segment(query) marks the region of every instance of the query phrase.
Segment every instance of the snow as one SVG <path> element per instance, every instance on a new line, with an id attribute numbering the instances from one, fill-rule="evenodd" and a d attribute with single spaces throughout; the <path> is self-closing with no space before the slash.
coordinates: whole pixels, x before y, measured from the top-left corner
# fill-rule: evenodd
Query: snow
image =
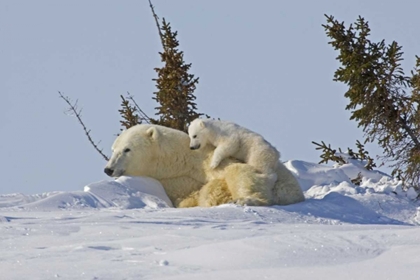
<path id="1" fill-rule="evenodd" d="M 175 209 L 172 205 L 159 182 L 150 178 L 121 177 L 116 180 L 96 182 L 85 186 L 83 190 L 68 192 L 53 192 L 34 195 L 14 194 L 0 195 L 0 263 L 1 279 L 285 279 L 418 279 L 418 268 L 420 261 L 420 204 L 413 189 L 406 190 L 399 181 L 379 171 L 365 171 L 360 162 L 352 161 L 343 165 L 329 166 L 295 160 L 284 163 L 298 178 L 306 197 L 305 202 L 287 206 L 253 207 L 228 204 L 210 208 Z M 351 181 L 360 171 L 363 176 L 360 186 L 356 186 Z"/>

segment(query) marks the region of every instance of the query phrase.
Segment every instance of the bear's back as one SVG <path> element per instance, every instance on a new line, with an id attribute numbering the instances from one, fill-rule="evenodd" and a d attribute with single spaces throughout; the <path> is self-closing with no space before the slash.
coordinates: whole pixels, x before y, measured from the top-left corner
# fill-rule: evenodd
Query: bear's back
<path id="1" fill-rule="evenodd" d="M 205 120 L 205 122 L 209 124 L 212 129 L 221 137 L 233 137 L 237 136 L 241 142 L 241 144 L 246 146 L 251 147 L 256 144 L 261 145 L 267 145 L 272 147 L 270 143 L 263 138 L 263 136 L 249 129 L 230 121 L 212 120 Z"/>

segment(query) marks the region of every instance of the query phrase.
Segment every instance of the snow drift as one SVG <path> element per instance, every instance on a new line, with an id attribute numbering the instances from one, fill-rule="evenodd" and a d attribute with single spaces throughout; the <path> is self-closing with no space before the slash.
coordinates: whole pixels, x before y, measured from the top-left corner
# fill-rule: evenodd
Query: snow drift
<path id="1" fill-rule="evenodd" d="M 401 181 L 397 180 L 382 172 L 365 170 L 360 162 L 355 160 L 343 165 L 328 166 L 296 160 L 285 162 L 286 167 L 296 176 L 305 194 L 306 202 L 288 206 L 272 206 L 287 212 L 304 215 L 309 221 L 316 217 L 320 223 L 336 223 L 341 222 L 363 224 L 416 224 L 420 223 L 417 194 L 413 189 L 403 190 Z M 158 181 L 151 178 L 123 176 L 115 180 L 103 181 L 90 184 L 84 187 L 84 191 L 62 192 L 55 192 L 32 195 L 14 194 L 0 195 L 0 207 L 12 211 L 18 209 L 32 211 L 76 210 L 112 208 L 121 209 L 157 209 L 173 207 L 162 186 Z M 351 182 L 351 178 L 355 178 L 359 173 L 363 176 L 360 185 L 356 185 Z"/>
<path id="2" fill-rule="evenodd" d="M 173 208 L 160 183 L 153 179 L 122 177 L 113 181 L 103 181 L 87 185 L 83 191 L 46 193 L 34 195 L 12 194 L 0 195 L 0 268 L 2 279 L 164 279 L 336 279 L 398 279 L 413 280 L 418 278 L 418 265 L 420 261 L 420 205 L 413 189 L 404 191 L 400 182 L 379 171 L 366 171 L 355 162 L 339 166 L 328 166 L 294 160 L 284 163 L 298 178 L 306 197 L 305 202 L 287 206 L 251 207 L 228 204 L 210 208 L 195 208 L 179 209 Z M 350 181 L 361 171 L 364 177 L 358 187 Z"/>

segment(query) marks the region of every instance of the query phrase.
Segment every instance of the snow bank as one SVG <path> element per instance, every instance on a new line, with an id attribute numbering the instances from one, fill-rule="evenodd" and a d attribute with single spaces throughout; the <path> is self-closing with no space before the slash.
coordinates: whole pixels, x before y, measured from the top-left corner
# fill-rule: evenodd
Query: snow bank
<path id="1" fill-rule="evenodd" d="M 349 160 L 349 164 L 328 166 L 296 160 L 285 162 L 286 167 L 295 174 L 304 192 L 306 198 L 306 202 L 288 206 L 278 206 L 268 207 L 268 209 L 276 209 L 282 212 L 289 221 L 295 219 L 309 223 L 334 224 L 341 223 L 364 224 L 406 224 L 415 225 L 420 223 L 420 203 L 416 200 L 417 194 L 411 187 L 408 191 L 404 191 L 401 182 L 380 171 L 368 171 L 363 168 L 363 164 L 355 160 Z M 159 209 L 173 207 L 162 186 L 158 181 L 151 178 L 123 176 L 115 180 L 95 182 L 84 187 L 84 191 L 62 192 L 54 192 L 27 196 L 22 194 L 16 194 L 0 195 L 0 208 L 40 211 L 69 210 L 76 209 L 101 209 L 106 208 L 129 209 Z M 351 179 L 356 177 L 359 173 L 363 176 L 360 185 L 353 184 Z M 244 209 L 254 209 L 252 206 Z"/>
<path id="2" fill-rule="evenodd" d="M 84 187 L 84 191 L 62 192 L 54 192 L 32 195 L 14 194 L 0 195 L 0 208 L 5 207 L 27 210 L 50 211 L 56 210 L 89 209 L 93 209 L 115 207 L 121 209 L 129 209 L 138 208 L 155 209 L 173 207 L 162 186 L 157 180 L 151 178 L 141 177 L 131 177 L 123 176 L 115 180 L 109 181 L 106 180 L 89 184 Z"/>
<path id="3" fill-rule="evenodd" d="M 294 173 L 305 193 L 306 200 L 303 204 L 289 206 L 294 211 L 316 217 L 321 221 L 328 223 L 340 222 L 366 224 L 420 224 L 417 195 L 413 188 L 409 188 L 407 191 L 403 190 L 402 182 L 378 170 L 369 171 L 363 168 L 363 163 L 350 159 L 348 164 L 328 166 L 296 160 L 289 161 L 284 164 Z M 356 178 L 360 172 L 362 180 L 359 186 L 352 183 L 351 179 Z"/>
<path id="4" fill-rule="evenodd" d="M 116 206 L 124 209 L 137 208 L 150 208 L 155 209 L 160 208 L 173 207 L 172 203 L 168 197 L 163 187 L 160 182 L 152 178 L 144 177 L 136 177 L 122 176 L 114 181 L 102 181 L 85 186 L 84 191 L 93 195 L 103 203 L 107 207 Z"/>
<path id="5" fill-rule="evenodd" d="M 252 207 L 227 204 L 209 208 L 193 208 L 181 209 L 173 208 L 160 183 L 154 179 L 122 177 L 113 181 L 103 181 L 87 185 L 83 191 L 48 193 L 28 196 L 21 194 L 0 195 L 0 268 L 2 279 L 162 279 L 290 279 L 370 279 L 374 280 L 391 279 L 418 279 L 418 267 L 420 252 L 419 238 L 420 226 L 420 205 L 413 190 L 404 191 L 400 182 L 378 171 L 365 171 L 354 162 L 341 166 L 328 166 L 294 160 L 284 163 L 297 177 L 305 193 L 306 201 L 289 206 Z M 359 186 L 354 185 L 350 180 L 361 171 L 364 176 Z"/>

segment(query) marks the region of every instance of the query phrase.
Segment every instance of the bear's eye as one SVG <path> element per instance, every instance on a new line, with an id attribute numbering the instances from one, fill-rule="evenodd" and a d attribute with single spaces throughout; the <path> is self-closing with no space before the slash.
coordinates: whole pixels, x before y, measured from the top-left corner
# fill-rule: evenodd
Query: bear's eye
<path id="1" fill-rule="evenodd" d="M 194 139 L 197 138 L 197 135 L 193 135 L 192 139 L 193 137 Z"/>
<path id="2" fill-rule="evenodd" d="M 129 148 L 125 148 L 127 149 L 124 149 L 124 153 L 127 153 L 131 151 Z"/>

